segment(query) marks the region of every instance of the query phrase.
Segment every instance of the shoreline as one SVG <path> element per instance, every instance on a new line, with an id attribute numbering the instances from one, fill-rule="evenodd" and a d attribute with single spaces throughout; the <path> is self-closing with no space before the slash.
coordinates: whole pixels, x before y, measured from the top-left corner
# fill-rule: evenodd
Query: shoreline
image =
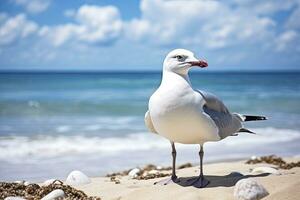
<path id="1" fill-rule="evenodd" d="M 61 176 L 55 176 L 47 175 L 43 176 L 43 178 L 31 178 L 19 178 L 11 179 L 13 178 L 5 179 L 4 179 L 0 177 L 0 181 L 8 182 L 23 181 L 27 181 L 37 183 L 41 183 L 49 179 L 53 179 L 54 178 L 58 180 L 63 180 L 67 178 L 67 173 L 73 170 L 81 170 L 85 173 L 90 177 L 104 177 L 109 174 L 116 173 L 123 171 L 124 171 L 135 168 L 142 168 L 148 165 L 155 165 L 162 167 L 170 167 L 171 165 L 171 156 L 165 158 L 170 160 L 168 161 L 169 165 L 164 163 L 163 165 L 158 165 L 158 163 L 156 162 L 146 162 L 143 164 L 132 165 L 124 167 L 122 167 L 116 170 L 109 170 L 103 171 L 97 174 L 93 173 L 92 174 L 88 173 L 84 170 L 81 168 L 73 168 L 70 170 L 65 172 L 65 174 Z M 242 155 L 240 156 L 228 158 L 222 158 L 218 159 L 218 158 L 212 160 L 208 159 L 208 160 L 204 159 L 204 166 L 210 164 L 216 164 L 226 162 L 226 163 L 244 161 L 250 158 L 250 156 Z M 177 163 L 177 167 L 181 165 L 183 165 L 189 163 L 193 166 L 196 166 L 200 164 L 196 161 L 198 157 L 194 157 L 196 158 L 191 162 L 181 160 Z M 290 154 L 286 155 L 280 155 L 280 157 L 291 159 L 299 159 L 300 161 L 300 155 L 296 154 Z M 257 156 L 264 156 L 262 155 L 254 155 Z"/>

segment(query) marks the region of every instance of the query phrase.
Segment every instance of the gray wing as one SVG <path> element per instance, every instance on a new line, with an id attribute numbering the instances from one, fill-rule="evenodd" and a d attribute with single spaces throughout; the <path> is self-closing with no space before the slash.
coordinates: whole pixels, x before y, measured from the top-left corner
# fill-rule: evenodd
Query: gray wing
<path id="1" fill-rule="evenodd" d="M 222 139 L 228 136 L 233 135 L 241 129 L 242 127 L 241 121 L 239 119 L 236 115 L 230 113 L 226 106 L 225 106 L 221 100 L 220 100 L 214 95 L 213 94 L 198 90 L 195 91 L 199 92 L 206 102 L 203 107 L 204 112 L 210 116 L 215 123 L 219 130 L 219 135 Z"/>

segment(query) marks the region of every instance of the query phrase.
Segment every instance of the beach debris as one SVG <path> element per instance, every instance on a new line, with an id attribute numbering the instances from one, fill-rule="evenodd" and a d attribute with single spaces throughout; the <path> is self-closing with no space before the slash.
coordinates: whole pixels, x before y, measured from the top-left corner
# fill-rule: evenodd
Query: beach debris
<path id="1" fill-rule="evenodd" d="M 300 161 L 296 162 L 292 162 L 288 163 L 282 159 L 282 158 L 275 155 L 270 155 L 270 156 L 254 157 L 246 161 L 246 164 L 254 164 L 263 163 L 272 164 L 277 166 L 282 169 L 291 169 L 295 167 L 300 167 Z"/>
<path id="2" fill-rule="evenodd" d="M 176 168 L 179 169 L 189 168 L 193 166 L 191 163 L 187 163 L 180 165 Z"/>
<path id="3" fill-rule="evenodd" d="M 101 198 L 99 197 L 92 197 L 94 196 L 89 197 L 83 192 L 72 187 L 68 185 L 64 185 L 62 181 L 56 179 L 53 183 L 47 186 L 39 186 L 38 184 L 34 184 L 32 183 L 27 186 L 23 185 L 25 184 L 14 183 L 0 182 L 0 199 L 4 199 L 7 197 L 20 197 L 28 200 L 35 199 L 41 199 L 46 196 L 53 191 L 58 190 L 62 190 L 63 191 L 65 195 L 64 199 L 76 199 L 97 200 L 101 200 Z M 55 192 L 56 194 L 59 193 L 61 194 L 61 191 L 59 192 Z"/>
<path id="4" fill-rule="evenodd" d="M 131 170 L 130 170 L 128 174 L 129 177 L 131 178 L 135 178 L 139 175 L 141 170 L 139 168 L 135 168 Z"/>
<path id="5" fill-rule="evenodd" d="M 151 179 L 164 177 L 168 176 L 172 176 L 171 175 L 170 173 L 163 173 L 157 170 L 152 170 L 148 171 L 144 171 L 141 175 L 136 178 L 138 180 L 146 180 Z"/>
<path id="6" fill-rule="evenodd" d="M 40 185 L 43 186 L 47 186 L 56 182 L 58 180 L 56 179 L 49 179 L 45 181 Z"/>
<path id="7" fill-rule="evenodd" d="M 16 181 L 14 181 L 14 183 L 23 184 L 26 182 L 23 180 L 22 181 L 18 180 Z"/>
<path id="8" fill-rule="evenodd" d="M 253 178 L 249 178 L 247 179 L 242 179 L 237 182 L 234 188 L 234 199 L 237 200 L 257 200 L 261 199 L 269 194 L 267 190 Z"/>
<path id="9" fill-rule="evenodd" d="M 23 184 L 26 186 L 30 185 L 30 182 L 26 181 L 25 180 Z"/>
<path id="10" fill-rule="evenodd" d="M 57 198 L 61 198 L 65 197 L 65 194 L 63 190 L 59 189 L 56 189 L 54 190 L 42 198 L 41 200 L 55 200 Z"/>
<path id="11" fill-rule="evenodd" d="M 116 184 L 120 184 L 121 183 L 119 178 L 116 176 L 111 176 L 110 179 L 110 181 L 115 183 Z"/>
<path id="12" fill-rule="evenodd" d="M 8 197 L 7 197 L 3 200 L 27 200 L 23 198 L 18 196 L 10 196 Z"/>
<path id="13" fill-rule="evenodd" d="M 145 180 L 170 176 L 171 174 L 165 172 L 173 169 L 170 167 L 166 167 L 158 166 L 151 164 L 149 164 L 141 168 L 139 168 L 139 167 L 123 171 L 109 174 L 106 175 L 106 177 L 110 177 L 112 182 L 115 182 L 115 180 L 119 180 L 115 177 L 122 176 L 127 176 L 127 174 L 130 178 L 140 180 Z M 180 166 L 179 164 L 178 169 L 182 169 L 192 167 L 192 164 L 190 163 L 186 163 L 181 165 Z M 114 177 L 113 179 L 111 178 Z"/>
<path id="14" fill-rule="evenodd" d="M 270 174 L 279 175 L 282 173 L 278 172 L 280 171 L 272 167 L 258 167 L 254 168 L 251 172 L 252 173 L 266 173 Z"/>
<path id="15" fill-rule="evenodd" d="M 82 185 L 89 184 L 91 181 L 89 177 L 82 172 L 78 170 L 75 170 L 71 172 L 68 176 L 66 180 L 66 184 L 71 185 Z"/>

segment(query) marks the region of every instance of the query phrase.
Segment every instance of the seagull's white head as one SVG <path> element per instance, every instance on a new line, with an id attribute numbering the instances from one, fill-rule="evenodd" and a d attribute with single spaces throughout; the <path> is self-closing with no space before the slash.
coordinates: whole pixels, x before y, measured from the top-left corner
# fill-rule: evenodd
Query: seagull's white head
<path id="1" fill-rule="evenodd" d="M 194 66 L 197 66 L 203 68 L 208 66 L 207 62 L 204 60 L 200 60 L 196 58 L 195 59 L 194 53 L 188 50 L 182 49 L 174 49 L 176 50 L 172 50 L 166 57 L 163 64 L 163 68 L 164 70 L 173 72 L 179 74 L 187 74 L 190 68 Z"/>

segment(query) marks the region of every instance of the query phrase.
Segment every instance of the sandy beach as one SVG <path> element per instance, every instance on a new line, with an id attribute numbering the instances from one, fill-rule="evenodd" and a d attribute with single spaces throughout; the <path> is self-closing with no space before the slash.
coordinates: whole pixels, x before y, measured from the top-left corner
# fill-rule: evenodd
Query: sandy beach
<path id="1" fill-rule="evenodd" d="M 57 198 L 45 198 L 45 194 L 56 193 L 57 197 L 69 199 L 112 200 L 134 200 L 138 199 L 149 200 L 155 199 L 156 200 L 195 200 L 199 199 L 212 200 L 216 200 L 220 199 L 225 200 L 254 200 L 262 198 L 237 198 L 236 196 L 237 186 L 242 182 L 247 182 L 254 180 L 267 194 L 262 199 L 271 200 L 295 200 L 299 199 L 300 193 L 300 157 L 295 157 L 283 158 L 275 156 L 267 156 L 263 157 L 258 157 L 247 160 L 221 162 L 204 165 L 204 170 L 206 177 L 210 182 L 208 186 L 204 188 L 196 188 L 187 183 L 187 179 L 195 177 L 199 174 L 199 166 L 192 166 L 189 164 L 178 165 L 177 175 L 180 179 L 180 183 L 172 183 L 168 185 L 155 185 L 154 183 L 169 176 L 170 172 L 170 167 L 161 167 L 153 165 L 148 165 L 139 168 L 141 170 L 134 177 L 132 172 L 138 168 L 129 169 L 124 171 L 106 175 L 107 176 L 89 178 L 84 174 L 77 173 L 72 172 L 66 180 L 49 180 L 37 184 L 32 182 L 14 183 L 1 182 L 0 193 L 0 199 L 4 199 L 7 197 L 18 196 L 27 199 L 39 199 L 44 198 L 48 200 Z M 244 193 L 249 193 L 248 186 L 238 189 Z M 258 194 L 259 189 L 256 188 L 254 193 Z"/>
<path id="2" fill-rule="evenodd" d="M 161 178 L 146 180 L 137 180 L 133 179 L 128 176 L 117 176 L 117 178 L 121 183 L 117 184 L 111 181 L 109 177 L 100 177 L 92 178 L 90 184 L 74 187 L 83 191 L 88 195 L 93 196 L 98 196 L 105 200 L 127 200 L 140 199 L 147 200 L 154 199 L 158 200 L 162 199 L 164 200 L 185 199 L 189 200 L 198 199 L 214 200 L 216 199 L 229 200 L 233 199 L 233 193 L 235 184 L 241 179 L 248 178 L 253 178 L 267 189 L 270 194 L 263 199 L 295 200 L 300 198 L 300 168 L 296 167 L 288 170 L 279 169 L 279 175 L 264 173 L 254 173 L 250 171 L 257 167 L 265 166 L 276 167 L 273 165 L 263 163 L 257 164 L 245 164 L 245 161 L 231 162 L 226 162 L 210 164 L 205 164 L 204 168 L 206 176 L 209 179 L 210 183 L 206 188 L 199 189 L 191 186 L 184 186 L 187 177 L 196 176 L 199 172 L 199 167 L 197 166 L 177 170 L 177 175 L 182 178 L 180 184 L 171 184 L 164 186 L 154 185 L 155 182 L 161 179 Z M 285 158 L 284 160 L 291 162 L 299 161 L 300 158 Z"/>

